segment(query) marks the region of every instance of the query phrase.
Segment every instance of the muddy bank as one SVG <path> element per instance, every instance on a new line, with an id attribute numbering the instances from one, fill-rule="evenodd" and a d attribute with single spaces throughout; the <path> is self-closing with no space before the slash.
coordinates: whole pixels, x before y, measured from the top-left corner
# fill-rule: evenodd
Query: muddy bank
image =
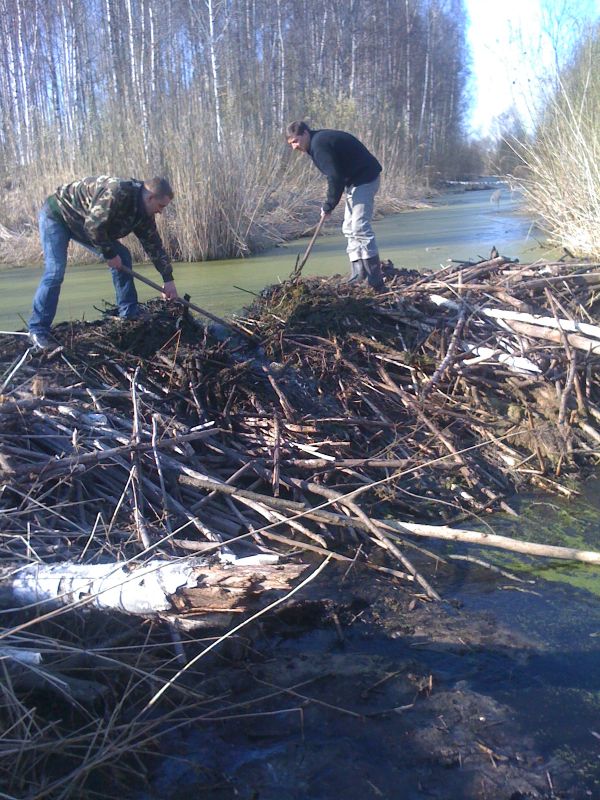
<path id="1" fill-rule="evenodd" d="M 476 614 L 451 605 L 420 602 L 386 581 L 368 582 L 359 571 L 345 576 L 335 567 L 305 598 L 270 621 L 260 630 L 237 642 L 211 664 L 212 681 L 227 699 L 202 724 L 166 737 L 167 758 L 156 763 L 150 777 L 154 789 L 140 794 L 140 798 L 179 800 L 197 792 L 209 800 L 240 798 L 244 800 L 318 800 L 378 798 L 461 800 L 517 800 L 527 798 L 586 798 L 594 796 L 595 778 L 583 779 L 574 765 L 543 751 L 531 729 L 525 730 L 515 708 L 497 701 L 479 683 L 510 684 L 511 673 L 527 671 L 529 660 L 544 647 L 532 637 L 523 637 L 499 625 L 492 614 Z M 441 584 L 452 582 L 452 570 L 441 576 Z"/>

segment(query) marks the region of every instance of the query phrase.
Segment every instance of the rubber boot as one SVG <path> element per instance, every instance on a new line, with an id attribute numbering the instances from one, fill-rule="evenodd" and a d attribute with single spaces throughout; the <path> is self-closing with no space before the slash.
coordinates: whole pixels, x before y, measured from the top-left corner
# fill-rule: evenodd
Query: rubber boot
<path id="1" fill-rule="evenodd" d="M 378 254 L 367 259 L 362 259 L 363 269 L 369 285 L 376 291 L 381 291 L 384 287 L 384 283 L 380 265 L 380 259 Z"/>
<path id="2" fill-rule="evenodd" d="M 351 272 L 350 276 L 345 283 L 355 283 L 365 279 L 366 275 L 363 264 L 364 263 L 362 259 L 357 259 L 359 260 L 351 261 L 350 266 Z"/>

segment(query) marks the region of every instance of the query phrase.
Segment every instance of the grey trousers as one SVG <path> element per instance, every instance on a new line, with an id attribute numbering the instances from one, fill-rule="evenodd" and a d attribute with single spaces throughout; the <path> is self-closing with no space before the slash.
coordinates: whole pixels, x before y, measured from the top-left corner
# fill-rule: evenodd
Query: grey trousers
<path id="1" fill-rule="evenodd" d="M 342 231 L 347 240 L 347 252 L 351 262 L 361 259 L 367 259 L 378 255 L 378 249 L 371 223 L 374 210 L 374 199 L 380 185 L 380 176 L 370 183 L 357 186 L 346 187 L 345 194 L 345 212 Z"/>

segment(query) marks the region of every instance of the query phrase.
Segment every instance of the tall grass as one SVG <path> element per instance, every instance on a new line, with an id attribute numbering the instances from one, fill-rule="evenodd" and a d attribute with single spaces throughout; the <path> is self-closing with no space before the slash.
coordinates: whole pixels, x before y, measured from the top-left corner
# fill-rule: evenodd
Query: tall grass
<path id="1" fill-rule="evenodd" d="M 526 177 L 519 179 L 530 210 L 540 216 L 544 227 L 553 241 L 577 255 L 595 258 L 600 256 L 600 27 L 579 48 L 577 58 L 560 77 L 556 89 L 547 102 L 533 142 L 520 142 L 517 148 L 527 169 Z"/>
<path id="2" fill-rule="evenodd" d="M 281 131 L 272 131 L 269 135 L 233 129 L 218 143 L 212 125 L 197 126 L 202 110 L 192 104 L 157 112 L 145 145 L 135 118 L 127 118 L 123 109 L 89 127 L 83 146 L 59 148 L 50 130 L 40 143 L 37 160 L 5 178 L 5 188 L 0 194 L 0 263 L 15 265 L 41 262 L 41 254 L 37 230 L 37 213 L 45 198 L 61 184 L 89 175 L 101 174 L 143 178 L 163 174 L 171 180 L 176 198 L 157 225 L 173 260 L 192 261 L 242 257 L 301 235 L 318 220 L 319 206 L 325 195 L 325 181 L 308 159 L 290 150 Z M 414 183 L 398 156 L 398 142 L 394 136 L 364 134 L 364 139 L 387 167 L 379 207 L 395 210 Z M 133 236 L 127 242 L 136 260 L 144 260 L 143 251 Z M 75 248 L 71 257 L 80 261 L 93 258 L 80 248 Z M 361 132 L 350 125 L 345 127 L 362 136 Z M 119 125 L 110 122 L 117 117 Z"/>

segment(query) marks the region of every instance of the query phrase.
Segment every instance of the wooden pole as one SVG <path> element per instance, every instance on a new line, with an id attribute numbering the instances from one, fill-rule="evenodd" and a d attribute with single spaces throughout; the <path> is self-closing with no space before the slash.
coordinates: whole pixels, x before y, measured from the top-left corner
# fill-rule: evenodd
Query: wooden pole
<path id="1" fill-rule="evenodd" d="M 228 322 L 182 297 L 178 297 L 176 301 L 219 324 L 223 325 L 237 333 L 242 335 L 253 342 L 255 338 L 233 323 Z M 129 274 L 136 279 L 144 283 L 162 294 L 164 289 L 161 286 L 137 272 L 122 265 L 118 269 Z"/>
<path id="2" fill-rule="evenodd" d="M 302 270 L 307 261 L 313 246 L 326 218 L 325 216 L 321 216 L 313 235 L 309 243 L 302 259 L 296 264 L 293 275 L 293 279 L 295 280 L 299 279 Z"/>

